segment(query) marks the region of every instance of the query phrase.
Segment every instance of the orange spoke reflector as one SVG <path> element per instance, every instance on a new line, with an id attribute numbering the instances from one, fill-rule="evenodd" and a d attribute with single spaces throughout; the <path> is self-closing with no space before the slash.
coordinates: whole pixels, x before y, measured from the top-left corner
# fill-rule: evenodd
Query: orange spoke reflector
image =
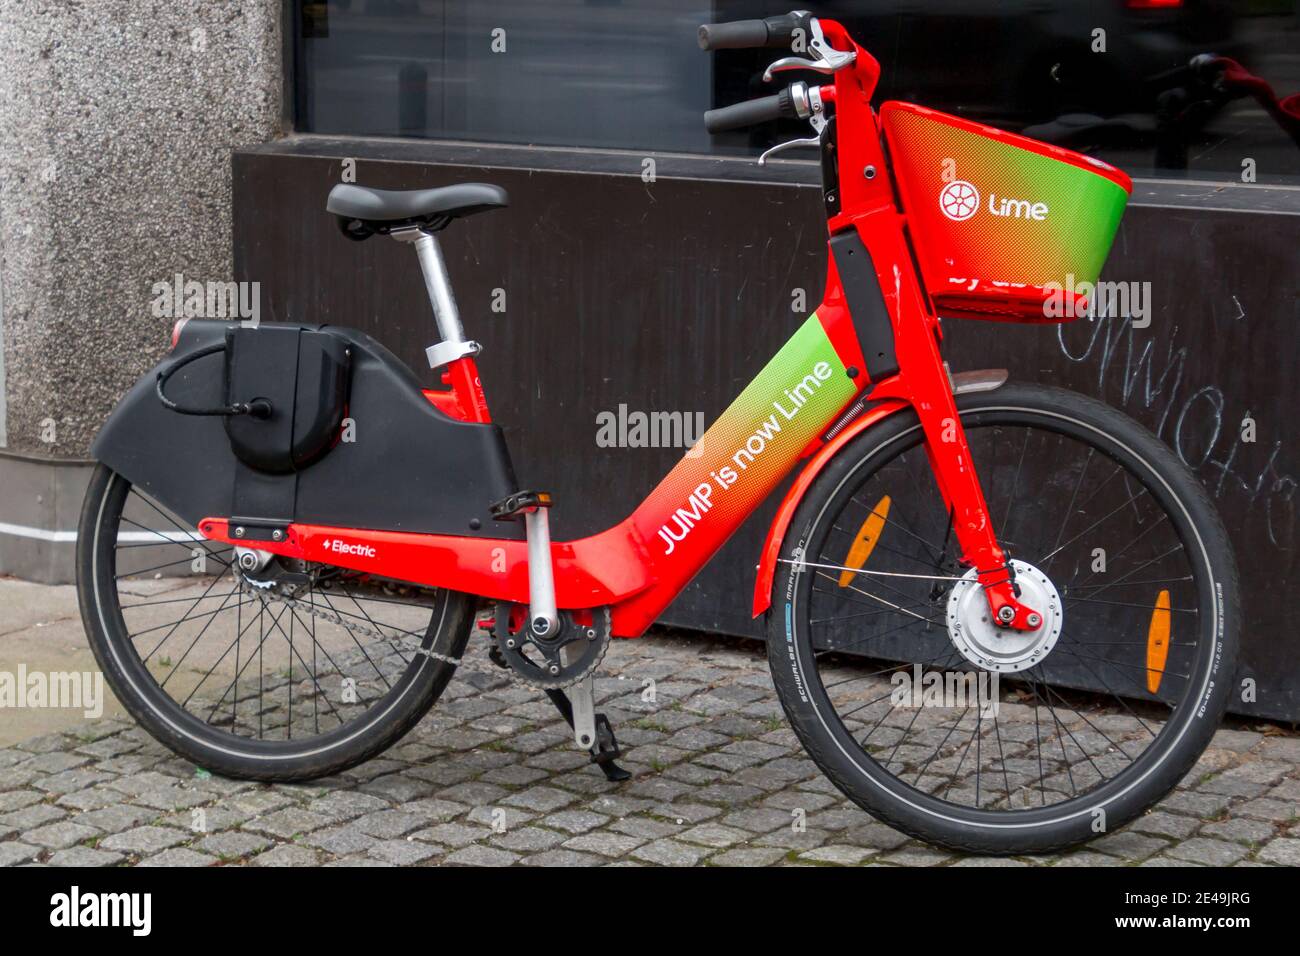
<path id="1" fill-rule="evenodd" d="M 856 576 L 856 572 L 864 566 L 874 549 L 883 531 L 891 502 L 890 496 L 884 495 L 861 526 L 844 561 L 844 567 L 852 569 L 841 571 L 838 581 L 840 588 L 848 587 Z"/>
<path id="2" fill-rule="evenodd" d="M 1161 590 L 1158 594 L 1149 627 L 1147 646 L 1147 688 L 1153 695 L 1158 691 L 1163 675 L 1168 654 L 1170 630 L 1170 594 L 1168 590 Z"/>

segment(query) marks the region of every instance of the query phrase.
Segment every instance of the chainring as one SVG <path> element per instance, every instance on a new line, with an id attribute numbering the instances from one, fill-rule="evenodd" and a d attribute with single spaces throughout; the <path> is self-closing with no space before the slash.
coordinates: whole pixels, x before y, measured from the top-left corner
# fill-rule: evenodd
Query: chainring
<path id="1" fill-rule="evenodd" d="M 554 639 L 539 639 L 531 634 L 526 623 L 515 634 L 510 631 L 511 609 L 515 606 L 509 602 L 498 602 L 496 612 L 495 640 L 500 655 L 518 678 L 526 684 L 545 690 L 566 688 L 580 682 L 593 673 L 605 656 L 612 636 L 610 607 L 593 609 L 591 625 L 578 624 L 569 611 L 560 611 L 560 627 Z"/>

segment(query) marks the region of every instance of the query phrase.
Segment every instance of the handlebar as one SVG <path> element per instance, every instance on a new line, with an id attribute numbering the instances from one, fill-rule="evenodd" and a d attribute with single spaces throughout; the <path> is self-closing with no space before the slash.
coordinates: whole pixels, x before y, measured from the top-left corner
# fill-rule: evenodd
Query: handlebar
<path id="1" fill-rule="evenodd" d="M 702 25 L 699 29 L 699 43 L 703 50 L 755 47 L 786 47 L 793 52 L 797 35 L 808 42 L 799 46 L 799 55 L 783 55 L 768 67 L 763 76 L 765 82 L 772 82 L 777 72 L 806 71 L 831 75 L 858 62 L 859 51 L 838 23 L 830 22 L 832 36 L 849 45 L 848 50 L 836 49 L 824 34 L 822 22 L 803 9 L 781 16 L 727 23 Z M 761 166 L 773 152 L 799 145 L 816 144 L 827 127 L 826 105 L 835 102 L 835 86 L 810 86 L 799 80 L 777 94 L 705 112 L 705 127 L 711 134 L 760 124 L 787 117 L 808 120 L 816 136 L 811 139 L 793 140 L 768 150 L 758 159 Z M 878 64 L 867 55 L 865 60 L 872 89 L 879 70 Z"/>
<path id="2" fill-rule="evenodd" d="M 767 18 L 700 25 L 698 33 L 699 45 L 702 50 L 757 48 L 778 48 L 791 46 L 796 29 L 807 30 L 809 14 L 801 11 Z"/>
<path id="3" fill-rule="evenodd" d="M 776 94 L 708 111 L 704 115 L 705 126 L 709 133 L 714 133 L 741 128 L 787 117 L 793 118 L 797 115 L 788 88 Z"/>

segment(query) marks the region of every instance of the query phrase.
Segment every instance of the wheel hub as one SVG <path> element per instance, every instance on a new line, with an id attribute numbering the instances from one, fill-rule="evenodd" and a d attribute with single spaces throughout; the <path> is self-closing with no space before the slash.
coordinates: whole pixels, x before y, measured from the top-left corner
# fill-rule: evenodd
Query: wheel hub
<path id="1" fill-rule="evenodd" d="M 1026 562 L 1014 558 L 1009 562 L 1024 603 L 1040 611 L 1043 620 L 1035 630 L 1021 631 L 999 626 L 994 620 L 984 591 L 979 583 L 976 570 L 972 567 L 952 588 L 947 601 L 947 619 L 950 638 L 963 657 L 980 668 L 999 673 L 1009 673 L 1027 669 L 1042 661 L 1051 651 L 1060 635 L 1063 619 L 1062 602 L 1053 584 L 1045 574 Z"/>

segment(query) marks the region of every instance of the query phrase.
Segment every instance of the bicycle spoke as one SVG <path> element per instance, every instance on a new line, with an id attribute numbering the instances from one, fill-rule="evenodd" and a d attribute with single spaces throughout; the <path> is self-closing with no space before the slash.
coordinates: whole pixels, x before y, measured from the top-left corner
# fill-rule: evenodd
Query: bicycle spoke
<path id="1" fill-rule="evenodd" d="M 1106 514 L 1083 531 L 1055 549 L 1038 562 L 1040 567 L 1046 566 L 1054 556 L 1066 547 L 1096 528 L 1134 502 L 1147 494 L 1146 488 Z"/>
<path id="2" fill-rule="evenodd" d="M 302 565 L 283 569 L 274 557 L 254 573 L 254 583 L 234 564 L 234 548 L 209 541 L 143 494 L 127 488 L 113 516 L 112 549 L 120 564 L 108 573 L 119 594 L 114 610 L 137 625 L 122 629 L 140 664 L 147 666 L 157 690 L 172 699 L 174 705 L 219 732 L 257 740 L 295 741 L 321 735 L 333 724 L 346 725 L 397 687 L 396 677 L 415 664 L 409 641 L 428 641 L 427 627 L 414 627 L 416 620 L 431 620 L 436 603 L 419 587 L 383 584 L 373 590 L 340 582 L 339 599 L 317 598 L 310 564 L 304 581 Z M 364 678 L 338 703 L 336 680 L 348 687 L 364 671 Z M 298 587 L 300 611 L 280 600 Z M 215 574 L 190 574 L 210 559 Z"/>
<path id="3" fill-rule="evenodd" d="M 1052 546 L 1053 554 L 1057 552 L 1060 541 L 1073 514 L 1074 507 L 1079 491 L 1083 484 L 1084 478 L 1095 454 L 1095 449 L 1089 447 L 1088 456 L 1080 470 L 1079 477 L 1071 494 L 1070 501 L 1065 510 L 1063 519 Z M 1044 563 L 1043 568 L 1050 562 L 1050 558 Z"/>
<path id="4" fill-rule="evenodd" d="M 1004 779 L 1004 783 L 1007 802 L 1009 808 L 1011 800 L 1011 788 L 1006 763 L 1006 758 L 1001 735 L 1000 726 L 998 720 L 998 712 L 995 707 L 993 714 L 994 730 L 999 752 L 999 758 Z"/>
<path id="5" fill-rule="evenodd" d="M 159 682 L 159 686 L 165 688 L 166 684 L 179 669 L 184 660 L 188 658 L 189 654 L 202 638 L 216 618 L 214 614 L 207 621 L 199 631 L 165 678 Z M 224 608 L 225 604 L 223 600 L 223 606 L 218 608 L 218 612 Z M 144 658 L 145 662 L 147 663 L 148 658 Z M 160 643 L 157 647 L 162 647 Z"/>
<path id="6" fill-rule="evenodd" d="M 182 547 L 186 544 L 199 544 L 207 557 L 211 557 L 224 567 L 229 567 L 230 563 L 222 560 L 208 547 L 209 541 L 201 537 L 185 538 L 184 543 L 174 540 L 166 534 L 122 515 L 121 520 L 138 528 L 143 532 L 159 537 L 159 543 L 147 545 L 153 547 L 163 547 L 167 545 Z M 195 559 L 187 548 L 187 557 L 171 564 Z M 228 547 L 222 547 L 221 551 L 233 551 Z M 139 575 L 148 571 L 137 571 L 131 573 Z"/>
<path id="7" fill-rule="evenodd" d="M 390 684 L 380 668 L 376 665 L 367 652 L 357 639 L 355 634 L 349 629 L 344 628 L 345 632 L 364 656 L 375 672 L 388 688 L 392 688 Z M 336 607 L 326 594 L 322 593 L 322 596 L 329 607 L 336 613 L 340 613 Z M 354 598 L 352 603 L 357 604 Z M 369 620 L 368 614 L 366 619 Z"/>
<path id="8" fill-rule="evenodd" d="M 212 666 L 201 681 L 195 687 L 183 703 L 187 705 L 204 681 L 212 674 L 231 649 L 236 650 L 236 673 L 230 684 L 213 705 L 212 710 L 209 714 L 207 722 L 211 722 L 211 717 L 239 678 L 251 663 L 252 659 L 252 653 L 242 667 L 239 664 L 239 653 L 238 649 L 243 635 L 247 630 L 253 626 L 254 620 L 250 620 L 248 624 L 240 628 L 237 632 L 236 638 L 221 656 Z M 238 699 L 236 695 L 232 702 Z M 261 640 L 266 640 L 264 635 Z"/>
<path id="9" fill-rule="evenodd" d="M 202 602 L 221 579 L 220 577 L 214 579 L 197 599 L 185 599 L 193 601 L 190 608 L 182 614 L 181 618 L 172 625 L 171 629 L 154 648 L 154 649 L 142 658 L 142 662 L 147 663 L 152 657 L 173 634 L 182 623 L 197 619 L 188 617 L 198 605 Z M 213 615 L 221 611 L 225 605 L 225 598 L 220 604 Z M 227 593 L 226 598 L 238 592 L 237 586 Z M 134 605 L 138 607 L 143 605 Z"/>
<path id="10" fill-rule="evenodd" d="M 933 752 L 930 757 L 917 773 L 912 785 L 915 787 L 934 759 L 943 748 L 947 741 L 960 723 L 961 719 L 969 712 L 969 706 L 967 706 L 945 735 L 943 739 Z"/>
<path id="11" fill-rule="evenodd" d="M 1121 695 L 1117 693 L 1103 677 L 1095 671 L 1081 658 L 1073 652 L 1069 652 L 1079 665 L 1095 678 L 1112 697 L 1153 739 L 1157 735 L 1131 708 Z"/>
<path id="12" fill-rule="evenodd" d="M 1010 520 L 1019 486 L 1019 482 L 1032 433 L 1032 429 L 1026 429 L 1024 445 L 1021 450 L 1003 518 L 999 526 L 1005 534 L 1011 525 Z"/>
<path id="13" fill-rule="evenodd" d="M 901 613 L 909 615 L 923 621 L 929 620 L 922 615 L 904 608 L 876 595 L 850 584 L 847 589 L 877 601 Z M 835 580 L 823 572 L 818 572 L 819 575 L 828 579 Z"/>
<path id="14" fill-rule="evenodd" d="M 936 555 L 941 555 L 934 544 L 921 537 L 889 517 L 883 517 L 885 527 L 894 527 L 920 543 Z M 882 517 L 875 509 L 855 499 L 850 499 L 864 509 L 871 515 Z M 940 559 L 936 556 L 935 561 Z"/>

